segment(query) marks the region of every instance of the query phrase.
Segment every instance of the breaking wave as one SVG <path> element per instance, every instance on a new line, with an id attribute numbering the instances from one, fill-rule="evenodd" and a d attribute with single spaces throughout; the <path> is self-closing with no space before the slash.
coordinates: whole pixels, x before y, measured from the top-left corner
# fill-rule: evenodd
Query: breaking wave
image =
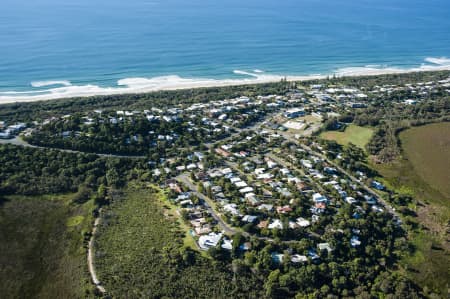
<path id="1" fill-rule="evenodd" d="M 234 70 L 235 77 L 228 79 L 194 78 L 186 78 L 176 75 L 162 76 L 150 78 L 126 78 L 118 80 L 117 85 L 109 87 L 102 87 L 94 84 L 82 85 L 77 85 L 72 82 L 65 80 L 37 81 L 30 83 L 35 90 L 25 91 L 0 91 L 0 103 L 20 102 L 44 100 L 74 97 L 81 97 L 103 95 L 123 94 L 148 92 L 162 90 L 187 89 L 192 88 L 236 85 L 275 82 L 285 78 L 288 80 L 303 80 L 323 78 L 327 75 L 284 76 L 275 74 L 268 74 L 261 70 L 256 69 L 252 71 Z M 341 68 L 329 73 L 328 75 L 345 76 L 376 75 L 425 71 L 450 70 L 450 59 L 445 57 L 427 57 L 421 65 L 410 68 L 391 67 L 376 65 L 369 65 L 362 67 L 351 67 Z"/>

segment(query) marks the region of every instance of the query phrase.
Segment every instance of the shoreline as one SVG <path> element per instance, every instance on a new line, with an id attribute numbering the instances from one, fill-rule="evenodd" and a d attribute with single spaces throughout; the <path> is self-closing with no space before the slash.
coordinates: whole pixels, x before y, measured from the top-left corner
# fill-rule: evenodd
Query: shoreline
<path id="1" fill-rule="evenodd" d="M 285 79 L 290 82 L 298 82 L 321 79 L 333 76 L 338 77 L 357 77 L 415 73 L 422 72 L 445 71 L 450 71 L 450 59 L 444 58 L 428 58 L 425 60 L 433 65 L 428 65 L 422 64 L 421 66 L 407 69 L 393 67 L 379 68 L 376 66 L 368 67 L 349 67 L 340 69 L 333 73 L 325 75 L 288 75 L 284 76 L 280 75 L 267 74 L 259 70 L 250 72 L 235 70 L 234 74 L 246 76 L 246 78 L 238 79 L 183 78 L 176 75 L 148 78 L 127 78 L 118 80 L 117 86 L 105 87 L 90 84 L 86 85 L 74 85 L 66 80 L 55 80 L 32 82 L 33 87 L 54 87 L 42 90 L 19 92 L 0 92 L 0 105 L 4 104 L 32 102 L 73 98 L 83 98 L 97 96 L 102 96 L 128 94 L 140 94 L 161 91 L 165 91 L 189 89 L 235 86 L 271 83 L 275 83 Z"/>

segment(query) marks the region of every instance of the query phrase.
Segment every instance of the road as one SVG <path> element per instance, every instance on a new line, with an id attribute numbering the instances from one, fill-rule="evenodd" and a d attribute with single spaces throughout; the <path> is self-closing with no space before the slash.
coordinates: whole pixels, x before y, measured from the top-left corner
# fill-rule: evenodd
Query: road
<path id="1" fill-rule="evenodd" d="M 0 139 L 0 144 L 11 144 L 13 145 L 27 147 L 39 149 L 44 149 L 55 150 L 63 152 L 71 153 L 86 154 L 91 154 L 96 155 L 100 157 L 119 158 L 141 159 L 146 157 L 144 156 L 120 155 L 113 154 L 109 154 L 93 153 L 73 150 L 57 148 L 38 146 L 33 145 L 28 143 L 22 139 L 18 136 L 14 137 L 16 138 L 10 139 Z"/>
<path id="2" fill-rule="evenodd" d="M 240 233 L 244 236 L 248 238 L 252 237 L 261 240 L 269 242 L 276 242 L 273 238 L 257 236 L 253 234 L 246 232 L 238 230 L 232 227 L 222 220 L 220 213 L 219 213 L 212 208 L 212 200 L 199 192 L 196 185 L 192 183 L 187 173 L 183 173 L 176 177 L 175 179 L 180 182 L 187 186 L 196 196 L 204 201 L 204 205 L 218 223 L 221 228 L 225 233 L 232 234 Z M 308 232 L 310 236 L 321 240 L 321 236 L 313 232 Z M 283 243 L 288 244 L 297 242 L 300 240 L 284 240 L 280 242 Z"/>
<path id="3" fill-rule="evenodd" d="M 397 218 L 399 218 L 399 216 L 389 203 L 379 196 L 379 194 L 374 191 L 364 183 L 357 180 L 354 176 L 334 162 L 330 160 L 323 154 L 313 150 L 308 146 L 304 144 L 300 143 L 295 139 L 287 135 L 282 133 L 283 137 L 288 140 L 297 144 L 309 153 L 318 156 L 344 174 L 349 178 L 355 183 L 359 185 L 367 192 L 376 198 L 380 202 L 381 202 L 384 207 L 389 213 L 393 215 Z"/>
<path id="4" fill-rule="evenodd" d="M 285 167 L 289 167 L 297 171 L 303 176 L 308 178 L 310 183 L 312 183 L 318 190 L 319 191 L 323 193 L 327 193 L 326 192 L 321 185 L 316 182 L 307 175 L 306 174 L 303 170 L 303 169 L 296 167 L 292 162 L 288 161 L 285 160 L 275 156 L 274 154 L 270 153 L 265 155 L 270 158 L 276 162 L 277 163 Z"/>
<path id="5" fill-rule="evenodd" d="M 214 210 L 212 200 L 198 191 L 198 189 L 196 185 L 192 183 L 190 179 L 186 173 L 183 173 L 176 177 L 175 179 L 187 186 L 199 199 L 203 200 L 205 206 L 208 211 L 217 222 L 223 231 L 228 234 L 232 234 L 241 233 L 245 236 L 249 236 L 249 234 L 245 232 L 241 232 L 234 228 L 233 228 L 223 221 L 219 213 Z"/>
<path id="6" fill-rule="evenodd" d="M 91 277 L 92 281 L 95 285 L 98 290 L 103 294 L 107 292 L 105 289 L 101 284 L 96 274 L 94 263 L 94 240 L 95 234 L 97 230 L 97 227 L 100 223 L 100 217 L 95 219 L 94 225 L 88 247 L 88 255 L 87 257 L 88 267 Z"/>

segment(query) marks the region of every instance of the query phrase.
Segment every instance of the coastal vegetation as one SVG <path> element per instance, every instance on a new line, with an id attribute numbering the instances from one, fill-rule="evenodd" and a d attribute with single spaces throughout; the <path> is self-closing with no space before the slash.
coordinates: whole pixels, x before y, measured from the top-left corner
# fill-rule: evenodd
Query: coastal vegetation
<path id="1" fill-rule="evenodd" d="M 213 261 L 202 256 L 198 252 L 183 246 L 184 233 L 176 222 L 164 216 L 164 211 L 159 199 L 160 191 L 151 187 L 134 186 L 124 190 L 123 194 L 103 211 L 95 246 L 97 267 L 100 279 L 111 296 L 115 298 L 230 298 L 261 298 L 261 282 L 250 274 L 233 275 L 229 264 L 218 261 Z"/>
<path id="2" fill-rule="evenodd" d="M 73 204 L 74 194 L 54 194 L 52 195 L 30 196 L 1 196 L 0 201 L 0 265 L 0 290 L 2 298 L 81 298 L 93 296 L 92 288 L 87 271 L 85 247 L 86 236 L 90 229 L 92 219 L 93 201 L 91 200 L 83 204 Z"/>
<path id="3" fill-rule="evenodd" d="M 450 123 L 436 123 L 413 128 L 399 133 L 399 141 L 401 145 L 401 155 L 394 162 L 373 165 L 389 188 L 404 196 L 410 196 L 416 199 L 417 203 L 410 206 L 416 216 L 420 226 L 410 232 L 409 238 L 412 244 L 411 251 L 405 253 L 402 258 L 405 273 L 422 286 L 441 294 L 445 294 L 448 286 L 448 267 L 450 260 L 448 253 L 450 248 L 447 238 L 447 228 L 450 218 L 448 178 L 450 174 L 449 155 L 449 133 Z"/>

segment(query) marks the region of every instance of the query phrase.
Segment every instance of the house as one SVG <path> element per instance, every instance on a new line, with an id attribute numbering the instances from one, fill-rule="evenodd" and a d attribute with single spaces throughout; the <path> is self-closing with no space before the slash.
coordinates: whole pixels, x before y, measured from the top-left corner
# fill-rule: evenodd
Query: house
<path id="1" fill-rule="evenodd" d="M 318 259 L 320 258 L 317 253 L 314 249 L 309 249 L 307 255 L 308 253 L 308 255 L 313 261 Z"/>
<path id="2" fill-rule="evenodd" d="M 375 205 L 377 202 L 376 198 L 372 196 L 368 195 L 365 195 L 364 197 L 366 201 L 369 205 Z"/>
<path id="3" fill-rule="evenodd" d="M 207 250 L 212 247 L 216 247 L 222 237 L 222 233 L 219 233 L 217 234 L 213 232 L 212 232 L 207 235 L 201 236 L 200 235 L 198 243 L 200 248 L 204 250 Z"/>
<path id="4" fill-rule="evenodd" d="M 304 159 L 303 160 L 302 158 L 301 163 L 305 168 L 311 169 L 313 167 L 311 161 Z"/>
<path id="5" fill-rule="evenodd" d="M 346 197 L 345 200 L 348 204 L 355 204 L 357 201 L 355 198 L 351 197 Z"/>
<path id="6" fill-rule="evenodd" d="M 311 188 L 303 182 L 298 182 L 296 185 L 297 189 L 300 191 L 304 191 L 311 190 Z"/>
<path id="7" fill-rule="evenodd" d="M 259 180 L 269 180 L 273 178 L 274 176 L 273 174 L 269 173 L 263 173 L 256 176 L 258 177 L 255 177 Z"/>
<path id="8" fill-rule="evenodd" d="M 264 173 L 265 169 L 266 168 L 256 168 L 254 171 L 254 172 L 256 175 L 260 175 Z"/>
<path id="9" fill-rule="evenodd" d="M 268 228 L 271 229 L 283 229 L 283 225 L 281 221 L 282 220 L 276 219 L 275 219 L 269 224 Z"/>
<path id="10" fill-rule="evenodd" d="M 230 251 L 232 250 L 233 246 L 232 247 L 233 240 L 224 239 L 222 244 L 221 247 L 222 248 L 227 250 Z"/>
<path id="11" fill-rule="evenodd" d="M 186 169 L 189 171 L 197 168 L 197 164 L 193 163 L 192 163 L 188 165 L 187 164 Z"/>
<path id="12" fill-rule="evenodd" d="M 320 193 L 316 193 L 314 194 L 313 194 L 312 198 L 315 203 L 325 203 L 329 200 L 324 196 L 323 197 Z"/>
<path id="13" fill-rule="evenodd" d="M 218 193 L 222 192 L 222 187 L 220 186 L 213 186 L 212 185 L 211 190 L 213 193 Z"/>
<path id="14" fill-rule="evenodd" d="M 196 156 L 199 160 L 203 160 L 204 159 L 204 155 L 200 152 L 194 152 L 194 156 Z"/>
<path id="15" fill-rule="evenodd" d="M 258 228 L 263 229 L 267 228 L 269 223 L 269 221 L 260 221 L 260 222 L 257 226 Z"/>
<path id="16" fill-rule="evenodd" d="M 345 104 L 347 105 L 347 106 L 351 108 L 363 108 L 367 107 L 367 105 L 363 103 L 355 102 L 349 102 Z M 365 96 L 360 96 L 362 97 L 366 96 L 364 95 Z"/>
<path id="17" fill-rule="evenodd" d="M 258 216 L 249 215 L 245 215 L 242 219 L 243 222 L 253 223 L 257 220 Z"/>
<path id="18" fill-rule="evenodd" d="M 243 251 L 247 251 L 251 249 L 251 247 L 252 247 L 250 242 L 247 242 L 243 243 L 243 244 L 239 246 L 239 249 Z"/>
<path id="19" fill-rule="evenodd" d="M 290 229 L 294 229 L 298 228 L 298 224 L 296 222 L 290 221 L 289 220 L 288 225 Z"/>
<path id="20" fill-rule="evenodd" d="M 353 236 L 350 241 L 350 243 L 352 247 L 356 247 L 361 245 L 361 241 L 359 240 L 358 236 Z"/>
<path id="21" fill-rule="evenodd" d="M 292 194 L 287 188 L 283 188 L 279 190 L 278 190 L 281 194 L 282 195 L 285 197 L 291 197 L 292 195 Z"/>
<path id="22" fill-rule="evenodd" d="M 203 226 L 195 227 L 194 230 L 197 236 L 198 235 L 205 235 L 211 233 L 211 229 L 209 225 L 207 225 Z"/>
<path id="23" fill-rule="evenodd" d="M 276 252 L 272 252 L 274 253 L 271 253 L 272 261 L 277 264 L 279 264 L 283 262 L 284 255 Z"/>
<path id="24" fill-rule="evenodd" d="M 241 181 L 242 180 L 238 177 L 231 177 L 230 180 L 230 182 L 234 184 Z"/>
<path id="25" fill-rule="evenodd" d="M 294 263 L 304 263 L 308 261 L 307 257 L 303 255 L 295 254 L 291 256 L 291 262 Z"/>
<path id="26" fill-rule="evenodd" d="M 288 205 L 284 205 L 286 206 L 278 206 L 276 209 L 277 213 L 279 214 L 283 214 L 287 213 L 292 212 L 292 208 Z"/>
<path id="27" fill-rule="evenodd" d="M 236 204 L 232 203 L 231 204 L 227 204 L 223 206 L 223 209 L 227 212 L 228 212 L 233 215 L 238 215 L 240 214 L 237 208 L 238 208 Z"/>
<path id="28" fill-rule="evenodd" d="M 227 151 L 224 150 L 220 148 L 216 148 L 215 151 L 218 154 L 226 158 L 230 156 L 231 154 Z"/>
<path id="29" fill-rule="evenodd" d="M 296 223 L 301 227 L 306 227 L 310 226 L 310 221 L 307 220 L 301 217 L 299 218 L 297 218 Z"/>
<path id="30" fill-rule="evenodd" d="M 329 243 L 319 243 L 317 246 L 319 252 L 322 252 L 323 250 L 327 250 L 328 253 L 332 252 L 333 250 L 330 245 Z"/>
<path id="31" fill-rule="evenodd" d="M 291 119 L 291 118 L 295 118 L 306 115 L 304 109 L 296 108 L 295 108 L 287 110 L 284 114 L 284 117 Z"/>
<path id="32" fill-rule="evenodd" d="M 273 210 L 273 205 L 267 204 L 263 204 L 259 206 L 258 209 L 260 210 L 264 210 L 269 211 L 269 212 Z"/>
<path id="33" fill-rule="evenodd" d="M 275 168 L 277 165 L 277 163 L 269 159 L 267 161 L 267 165 L 269 169 Z"/>
<path id="34" fill-rule="evenodd" d="M 383 212 L 383 209 L 380 207 L 376 205 L 373 205 L 372 208 L 373 211 L 378 212 Z"/>
<path id="35" fill-rule="evenodd" d="M 251 187 L 246 187 L 239 190 L 239 192 L 243 194 L 252 192 L 255 190 Z"/>
<path id="36" fill-rule="evenodd" d="M 371 185 L 373 187 L 378 190 L 383 190 L 385 189 L 384 184 L 383 186 L 380 182 L 374 181 L 373 181 Z"/>
<path id="37" fill-rule="evenodd" d="M 185 207 L 192 206 L 193 204 L 193 202 L 189 199 L 185 199 L 187 200 L 180 201 L 179 204 L 181 207 Z"/>
<path id="38" fill-rule="evenodd" d="M 246 199 L 250 205 L 255 206 L 257 206 L 258 205 L 260 201 L 259 200 L 256 196 L 252 196 L 250 197 L 246 197 Z"/>
<path id="39" fill-rule="evenodd" d="M 336 174 L 337 172 L 338 171 L 334 168 L 330 167 L 324 167 L 324 172 L 326 172 L 328 174 L 333 175 L 331 174 Z"/>
<path id="40" fill-rule="evenodd" d="M 248 186 L 246 182 L 242 181 L 239 181 L 235 183 L 235 186 L 238 188 L 243 188 Z"/>
<path id="41" fill-rule="evenodd" d="M 285 176 L 289 174 L 290 174 L 290 170 L 286 168 L 282 168 L 281 170 L 280 168 L 280 172 Z"/>
<path id="42" fill-rule="evenodd" d="M 177 166 L 176 169 L 177 171 L 182 172 L 182 171 L 186 170 L 186 166 L 182 165 L 181 166 Z"/>
<path id="43" fill-rule="evenodd" d="M 225 175 L 233 173 L 231 172 L 233 171 L 229 168 L 225 168 L 221 170 L 222 174 Z"/>

